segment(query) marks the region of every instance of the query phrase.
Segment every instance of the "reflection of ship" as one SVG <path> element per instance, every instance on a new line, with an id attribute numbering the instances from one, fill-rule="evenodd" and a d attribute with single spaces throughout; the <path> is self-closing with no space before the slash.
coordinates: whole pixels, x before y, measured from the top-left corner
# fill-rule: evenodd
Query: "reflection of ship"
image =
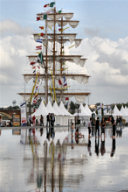
<path id="1" fill-rule="evenodd" d="M 33 134 L 32 130 L 35 128 L 31 129 L 33 128 L 29 129 L 30 130 L 26 129 L 22 129 L 21 132 L 21 136 L 20 143 L 26 145 L 33 144 L 31 145 L 35 144 L 38 144 L 39 146 L 40 142 L 39 143 L 38 139 L 35 134 Z"/>
<path id="2" fill-rule="evenodd" d="M 59 139 L 56 144 L 53 141 L 49 142 L 45 141 L 43 145 L 43 150 L 41 147 L 41 151 L 43 151 L 43 152 L 42 156 L 39 151 L 40 151 L 35 144 L 33 144 L 33 148 L 37 148 L 36 153 L 32 151 L 32 158 L 26 156 L 24 159 L 24 164 L 28 164 L 29 161 L 29 165 L 32 164 L 32 167 L 31 172 L 27 180 L 29 185 L 35 184 L 37 189 L 41 191 L 43 191 L 42 190 L 46 192 L 47 191 L 55 192 L 56 190 L 60 192 L 62 192 L 64 188 L 65 190 L 73 187 L 79 185 L 83 178 L 83 170 L 82 168 L 86 161 L 86 158 L 81 158 L 81 156 L 78 157 L 78 153 L 76 157 L 73 157 L 69 155 L 71 148 L 69 147 L 64 143 L 60 143 Z M 75 168 L 80 164 L 79 171 L 74 172 Z M 82 146 L 76 145 L 80 148 Z M 75 150 L 73 154 L 76 154 Z"/>
<path id="3" fill-rule="evenodd" d="M 34 83 L 33 87 L 32 92 L 22 93 L 18 93 L 33 104 L 37 104 L 39 98 L 41 97 L 45 98 L 45 103 L 48 103 L 48 97 L 52 98 L 52 101 L 59 101 L 63 100 L 64 101 L 69 99 L 69 98 L 74 96 L 77 100 L 81 101 L 85 101 L 85 99 L 90 93 L 86 91 L 83 92 L 83 88 L 85 89 L 84 85 L 88 82 L 89 76 L 85 70 L 85 61 L 87 60 L 80 55 L 76 55 L 66 54 L 67 49 L 69 53 L 72 46 L 77 47 L 81 44 L 81 39 L 76 38 L 76 33 L 70 33 L 66 32 L 68 28 L 71 28 L 70 31 L 78 26 L 79 21 L 71 20 L 73 16 L 73 13 L 64 13 L 61 11 L 57 10 L 55 6 L 55 2 L 51 2 L 53 3 L 47 4 L 51 9 L 43 13 L 37 14 L 37 20 L 44 20 L 44 26 L 40 26 L 40 29 L 45 31 L 42 33 L 37 33 L 33 34 L 35 41 L 42 43 L 35 48 L 40 51 L 37 54 L 28 56 L 31 66 L 32 64 L 33 74 L 24 74 L 24 78 L 27 83 L 32 79 Z M 83 87 L 76 91 L 73 87 L 71 89 L 71 80 L 74 80 L 81 84 L 83 83 Z M 75 66 L 79 65 L 82 72 L 77 71 L 73 72 L 73 66 L 77 67 Z M 69 69 L 72 65 L 72 68 L 69 72 Z M 44 86 L 39 86 L 42 85 Z"/>

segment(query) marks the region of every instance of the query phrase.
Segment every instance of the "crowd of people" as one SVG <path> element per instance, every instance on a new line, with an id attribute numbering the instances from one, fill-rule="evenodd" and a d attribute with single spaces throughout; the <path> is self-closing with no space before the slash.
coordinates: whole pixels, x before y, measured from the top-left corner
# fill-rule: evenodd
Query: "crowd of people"
<path id="1" fill-rule="evenodd" d="M 90 118 L 90 120 L 88 124 L 88 132 L 89 138 L 91 134 L 93 137 L 94 133 L 96 137 L 97 136 L 101 135 L 101 138 L 103 134 L 105 138 L 105 129 L 107 125 L 107 122 L 108 120 L 111 123 L 112 129 L 112 135 L 115 136 L 117 129 L 117 127 L 122 128 L 122 119 L 121 117 L 117 117 L 115 121 L 113 117 L 114 116 L 110 116 L 109 118 L 106 122 L 106 120 L 103 116 L 100 122 L 99 117 L 96 118 L 98 119 L 92 118 Z"/>
<path id="2" fill-rule="evenodd" d="M 34 135 L 35 133 L 35 126 L 40 126 L 40 134 L 42 137 L 44 125 L 44 119 L 43 115 L 40 115 L 40 118 L 38 119 L 37 120 L 35 116 L 30 117 L 32 116 L 29 116 L 28 121 L 28 125 L 32 127 L 32 128 L 29 129 L 30 133 L 32 131 Z M 55 117 L 54 113 L 49 113 L 46 118 L 47 122 L 46 120 L 46 127 L 47 137 L 49 140 L 51 136 L 53 139 L 55 135 L 54 126 L 55 121 Z"/>

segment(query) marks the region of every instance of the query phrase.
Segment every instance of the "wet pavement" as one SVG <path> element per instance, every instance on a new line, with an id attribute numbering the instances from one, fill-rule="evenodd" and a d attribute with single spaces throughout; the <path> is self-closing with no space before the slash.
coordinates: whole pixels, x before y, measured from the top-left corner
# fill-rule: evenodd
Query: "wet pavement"
<path id="1" fill-rule="evenodd" d="M 6 130 L 2 129 L 0 137 L 0 192 L 71 192 L 94 192 L 111 192 L 128 191 L 128 128 L 126 127 L 118 132 L 118 136 L 114 137 L 111 136 L 111 129 L 107 129 L 105 137 L 97 137 L 93 136 L 88 140 L 88 129 L 81 129 L 81 132 L 84 136 L 76 142 L 74 134 L 72 136 L 68 128 L 56 128 L 55 133 L 53 131 L 52 139 L 45 128 L 41 133 L 39 129 L 34 132 L 23 129 L 21 131 L 15 130 Z"/>

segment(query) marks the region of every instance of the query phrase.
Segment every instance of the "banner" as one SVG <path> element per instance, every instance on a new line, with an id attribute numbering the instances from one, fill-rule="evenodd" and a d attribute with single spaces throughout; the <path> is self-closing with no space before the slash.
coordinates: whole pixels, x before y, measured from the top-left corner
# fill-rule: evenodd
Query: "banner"
<path id="1" fill-rule="evenodd" d="M 20 105 L 21 111 L 21 126 L 26 126 L 27 124 L 26 110 L 26 102 L 24 102 L 24 103 Z"/>
<path id="2" fill-rule="evenodd" d="M 20 115 L 16 114 L 13 114 L 13 127 L 17 127 L 20 126 Z"/>

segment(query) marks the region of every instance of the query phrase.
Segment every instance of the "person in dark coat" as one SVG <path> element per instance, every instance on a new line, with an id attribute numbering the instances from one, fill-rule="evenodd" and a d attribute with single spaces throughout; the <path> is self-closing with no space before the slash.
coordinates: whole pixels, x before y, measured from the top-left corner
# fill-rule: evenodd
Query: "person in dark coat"
<path id="1" fill-rule="evenodd" d="M 98 132 L 98 138 L 99 136 L 99 117 L 97 117 L 95 128 L 95 138 L 97 134 Z"/>

